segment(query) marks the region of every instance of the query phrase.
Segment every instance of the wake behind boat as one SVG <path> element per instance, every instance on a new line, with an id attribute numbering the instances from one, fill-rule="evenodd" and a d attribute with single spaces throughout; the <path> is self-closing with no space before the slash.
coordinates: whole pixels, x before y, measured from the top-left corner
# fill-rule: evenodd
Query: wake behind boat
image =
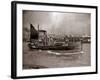
<path id="1" fill-rule="evenodd" d="M 51 50 L 47 51 L 49 54 L 60 55 L 58 56 L 63 55 L 64 56 L 68 55 L 72 55 L 83 54 L 85 52 L 81 51 L 71 52 L 63 52 L 65 53 L 61 52 L 49 51 Z"/>

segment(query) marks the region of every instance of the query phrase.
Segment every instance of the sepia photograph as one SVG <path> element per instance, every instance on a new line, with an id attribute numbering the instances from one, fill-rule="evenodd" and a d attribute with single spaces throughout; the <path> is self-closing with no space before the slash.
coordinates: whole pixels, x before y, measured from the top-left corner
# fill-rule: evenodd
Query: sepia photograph
<path id="1" fill-rule="evenodd" d="M 88 74 L 96 74 L 97 72 L 97 6 L 80 5 L 60 4 L 48 3 L 22 2 L 18 1 L 14 1 L 13 0 L 11 9 L 12 17 L 12 41 L 11 66 L 11 74 L 12 78 L 16 79 L 21 78 L 30 78 L 41 77 L 62 76 Z"/>
<path id="2" fill-rule="evenodd" d="M 37 11 L 27 10 L 23 10 L 23 69 L 33 69 L 52 68 L 58 68 L 69 67 L 73 67 L 90 66 L 91 64 L 91 59 L 90 61 L 91 51 L 90 49 L 91 45 L 91 24 L 90 22 L 91 18 L 91 14 L 89 13 L 85 13 L 59 12 L 53 12 L 47 11 L 49 12 L 43 11 Z"/>

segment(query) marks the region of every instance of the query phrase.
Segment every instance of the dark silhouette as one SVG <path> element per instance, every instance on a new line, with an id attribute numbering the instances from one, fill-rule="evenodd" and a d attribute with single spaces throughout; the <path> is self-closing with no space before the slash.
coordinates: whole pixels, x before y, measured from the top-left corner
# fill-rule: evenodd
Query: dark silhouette
<path id="1" fill-rule="evenodd" d="M 33 39 L 38 39 L 38 35 L 39 37 L 38 32 L 37 30 L 36 30 L 32 24 L 30 24 L 30 40 Z"/>

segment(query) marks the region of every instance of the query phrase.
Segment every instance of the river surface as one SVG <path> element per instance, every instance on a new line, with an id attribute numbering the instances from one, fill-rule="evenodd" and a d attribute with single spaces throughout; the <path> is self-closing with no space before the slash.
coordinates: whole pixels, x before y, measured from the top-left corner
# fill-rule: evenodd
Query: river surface
<path id="1" fill-rule="evenodd" d="M 78 67 L 85 66 L 89 66 L 92 64 L 90 64 L 91 62 L 90 57 L 91 57 L 90 54 L 91 56 L 90 52 L 91 54 L 90 50 L 91 52 L 90 47 L 90 43 L 86 43 L 82 44 L 82 51 L 85 53 L 82 53 L 78 52 L 77 54 L 63 55 L 61 55 L 49 54 L 49 52 L 44 50 L 45 51 L 39 50 L 31 50 L 28 48 L 26 43 L 24 43 L 23 46 L 23 69 L 30 69 L 35 68 L 33 69 L 48 68 L 55 68 L 70 67 Z M 66 51 L 66 54 L 70 52 Z M 79 49 L 78 51 L 80 51 Z M 76 53 L 75 51 L 74 53 Z"/>

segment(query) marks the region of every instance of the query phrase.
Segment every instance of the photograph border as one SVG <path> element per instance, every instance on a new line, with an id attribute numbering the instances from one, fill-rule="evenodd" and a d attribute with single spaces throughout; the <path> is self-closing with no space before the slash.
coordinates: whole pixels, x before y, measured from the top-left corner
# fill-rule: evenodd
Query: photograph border
<path id="1" fill-rule="evenodd" d="M 31 2 L 17 1 L 12 1 L 11 4 L 11 78 L 15 79 L 26 78 L 33 78 L 44 77 L 48 77 L 61 76 L 76 75 L 81 75 L 85 74 L 83 75 L 88 74 L 97 74 L 98 72 L 98 53 L 97 55 L 98 51 L 97 53 L 98 49 L 98 44 L 97 46 L 98 42 L 97 40 L 98 38 L 98 31 L 97 33 L 98 27 L 98 7 L 96 6 L 82 5 L 78 5 L 68 4 L 64 4 L 50 3 L 45 3 L 35 2 Z M 96 32 L 95 30 L 96 34 L 95 32 L 96 36 L 96 41 L 95 39 L 96 43 L 95 41 L 96 45 L 96 49 L 95 47 L 96 51 L 95 53 L 96 57 L 96 61 L 95 59 L 96 63 L 96 71 L 92 72 L 88 72 L 76 73 L 68 73 L 64 74 L 66 73 L 62 74 L 56 74 L 44 75 L 30 76 L 17 76 L 17 4 L 29 4 L 33 5 L 31 4 L 38 5 L 43 5 L 52 6 L 67 7 L 72 7 L 87 8 L 91 8 L 96 10 L 96 21 L 95 19 L 96 23 L 96 26 L 95 24 L 96 28 Z"/>

